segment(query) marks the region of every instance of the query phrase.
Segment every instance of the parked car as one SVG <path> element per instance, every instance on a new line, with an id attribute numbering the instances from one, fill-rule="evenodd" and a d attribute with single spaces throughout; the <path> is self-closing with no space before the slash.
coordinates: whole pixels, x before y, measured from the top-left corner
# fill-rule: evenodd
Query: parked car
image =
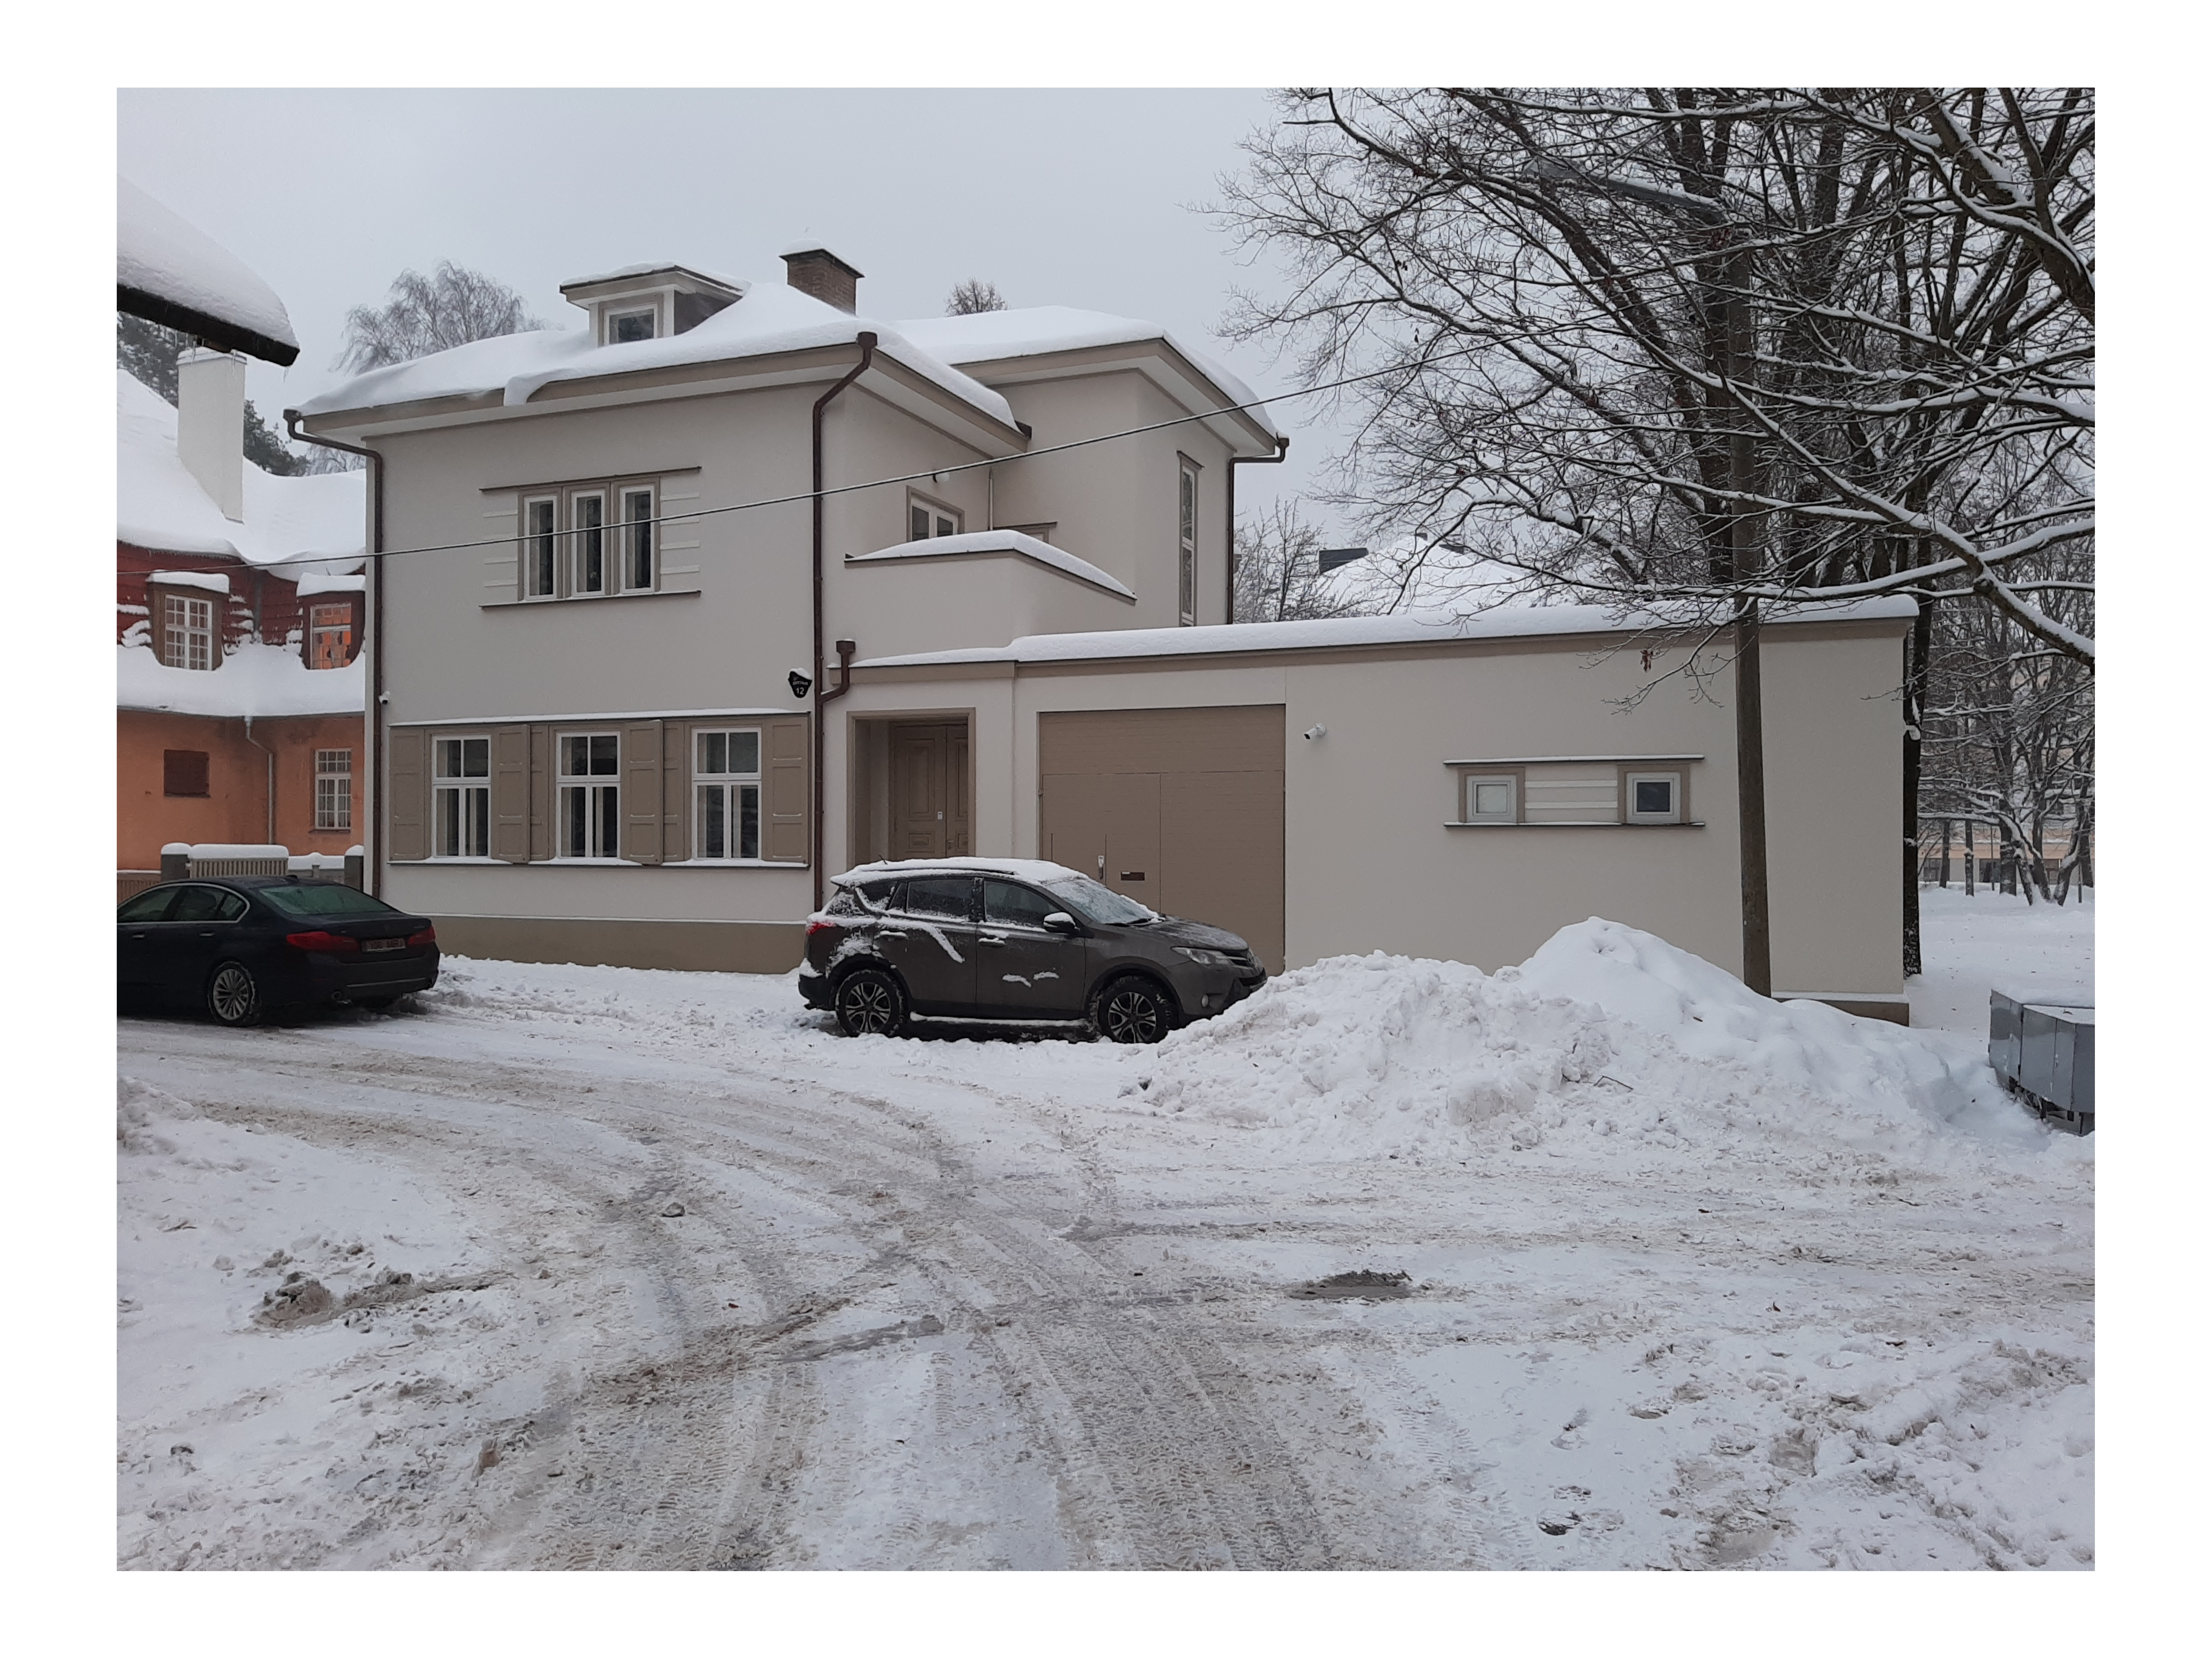
<path id="1" fill-rule="evenodd" d="M 118 908 L 118 997 L 125 1002 L 203 1007 L 219 1024 L 246 1026 L 276 1008 L 308 1004 L 349 1005 L 381 1011 L 404 994 L 427 988 L 437 981 L 440 957 L 432 922 L 349 886 L 276 877 L 206 878 L 159 885 L 134 895 Z"/>
<path id="2" fill-rule="evenodd" d="M 833 878 L 837 893 L 809 922 L 799 989 L 809 1006 L 834 1011 L 845 1033 L 898 1035 L 923 1022 L 1085 1029 L 1115 1042 L 1154 1042 L 1186 1021 L 1220 1012 L 1261 987 L 1267 975 L 1242 937 L 1201 923 L 1163 915 L 1068 867 L 1033 861 L 965 858 L 872 864 Z"/>

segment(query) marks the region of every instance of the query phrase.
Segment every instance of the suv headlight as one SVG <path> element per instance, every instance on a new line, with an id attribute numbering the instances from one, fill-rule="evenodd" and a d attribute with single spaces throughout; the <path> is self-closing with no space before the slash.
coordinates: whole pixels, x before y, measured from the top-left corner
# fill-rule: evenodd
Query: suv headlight
<path id="1" fill-rule="evenodd" d="M 1210 967 L 1229 967 L 1233 965 L 1228 957 L 1221 952 L 1203 948 L 1176 946 L 1172 948 L 1176 953 L 1182 956 L 1198 965 Z"/>

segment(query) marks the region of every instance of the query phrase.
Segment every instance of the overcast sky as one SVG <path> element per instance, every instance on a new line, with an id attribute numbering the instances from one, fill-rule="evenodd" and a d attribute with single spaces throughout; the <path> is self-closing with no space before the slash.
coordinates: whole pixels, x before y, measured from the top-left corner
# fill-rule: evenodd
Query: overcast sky
<path id="1" fill-rule="evenodd" d="M 556 327 L 582 320 L 558 295 L 560 283 L 600 270 L 664 258 L 752 279 L 783 280 L 778 250 L 801 238 L 820 242 L 864 271 L 860 309 L 882 319 L 940 313 L 952 284 L 971 276 L 995 283 L 1012 305 L 1065 304 L 1151 319 L 1227 361 L 1264 393 L 1288 386 L 1265 348 L 1231 348 L 1213 335 L 1236 285 L 1272 286 L 1273 269 L 1247 264 L 1200 205 L 1216 198 L 1216 178 L 1239 167 L 1238 142 L 1273 112 L 1267 94 L 1251 91 L 123 91 L 118 95 L 118 170 L 245 260 L 283 297 L 304 349 L 289 371 L 255 363 L 248 392 L 269 416 L 331 383 L 348 307 L 380 301 L 396 274 L 449 258 L 504 280 Z M 1304 428 L 1304 403 L 1274 408 L 1294 442 L 1285 467 L 1240 469 L 1240 506 L 1310 489 L 1334 441 L 1328 427 Z"/>

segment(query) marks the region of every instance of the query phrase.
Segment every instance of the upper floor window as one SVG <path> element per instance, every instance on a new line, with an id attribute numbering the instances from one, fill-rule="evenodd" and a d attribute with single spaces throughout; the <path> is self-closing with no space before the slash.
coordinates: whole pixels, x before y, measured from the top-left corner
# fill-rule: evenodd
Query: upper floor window
<path id="1" fill-rule="evenodd" d="M 524 544 L 522 554 L 525 597 L 548 598 L 556 594 L 556 501 L 552 497 L 528 499 L 524 505 Z"/>
<path id="2" fill-rule="evenodd" d="M 757 859 L 760 855 L 760 733 L 757 729 L 696 732 L 695 778 L 698 857 L 704 859 Z"/>
<path id="3" fill-rule="evenodd" d="M 1196 569 L 1198 474 L 1196 465 L 1185 458 L 1179 458 L 1178 517 L 1178 598 L 1180 625 L 1193 625 L 1196 619 Z"/>
<path id="4" fill-rule="evenodd" d="M 653 591 L 658 582 L 657 487 L 650 483 L 617 480 L 564 488 L 555 494 L 523 496 L 520 511 L 520 597 L 526 599 L 578 598 Z"/>
<path id="5" fill-rule="evenodd" d="M 561 856 L 568 858 L 614 859 L 619 856 L 620 821 L 617 736 L 608 734 L 562 734 L 557 743 L 560 768 Z"/>
<path id="6" fill-rule="evenodd" d="M 957 509 L 909 492 L 908 517 L 909 540 L 921 540 L 963 533 L 963 516 Z"/>
<path id="7" fill-rule="evenodd" d="M 579 493 L 571 498 L 573 539 L 571 592 L 579 594 L 595 594 L 605 592 L 605 495 L 602 493 Z"/>
<path id="8" fill-rule="evenodd" d="M 163 597 L 162 662 L 171 667 L 205 671 L 215 667 L 213 601 L 168 593 Z"/>
<path id="9" fill-rule="evenodd" d="M 609 315 L 607 325 L 609 343 L 618 343 L 649 340 L 655 337 L 657 313 L 654 308 L 613 312 Z"/>
<path id="10" fill-rule="evenodd" d="M 342 668 L 351 659 L 353 642 L 353 609 L 350 604 L 318 604 L 309 606 L 309 668 L 317 670 Z"/>
<path id="11" fill-rule="evenodd" d="M 489 855 L 489 737 L 437 738 L 434 747 L 434 808 L 437 857 L 485 857 Z"/>
<path id="12" fill-rule="evenodd" d="M 653 490 L 649 487 L 625 488 L 621 494 L 624 564 L 623 580 L 625 589 L 634 591 L 650 589 L 653 585 Z"/>

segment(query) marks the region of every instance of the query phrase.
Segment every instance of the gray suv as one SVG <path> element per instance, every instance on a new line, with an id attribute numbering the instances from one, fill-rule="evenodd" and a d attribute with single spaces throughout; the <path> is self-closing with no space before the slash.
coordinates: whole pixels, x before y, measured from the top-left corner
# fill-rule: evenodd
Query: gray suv
<path id="1" fill-rule="evenodd" d="M 1186 1021 L 1220 1012 L 1257 989 L 1267 977 L 1243 939 L 1218 928 L 1160 915 L 1068 867 L 1034 861 L 965 858 L 866 865 L 833 878 L 837 893 L 810 921 L 799 987 L 810 1006 L 834 1011 L 845 1033 L 898 1035 L 924 1023 L 1078 1028 L 1120 1042 L 1154 1042 Z"/>

